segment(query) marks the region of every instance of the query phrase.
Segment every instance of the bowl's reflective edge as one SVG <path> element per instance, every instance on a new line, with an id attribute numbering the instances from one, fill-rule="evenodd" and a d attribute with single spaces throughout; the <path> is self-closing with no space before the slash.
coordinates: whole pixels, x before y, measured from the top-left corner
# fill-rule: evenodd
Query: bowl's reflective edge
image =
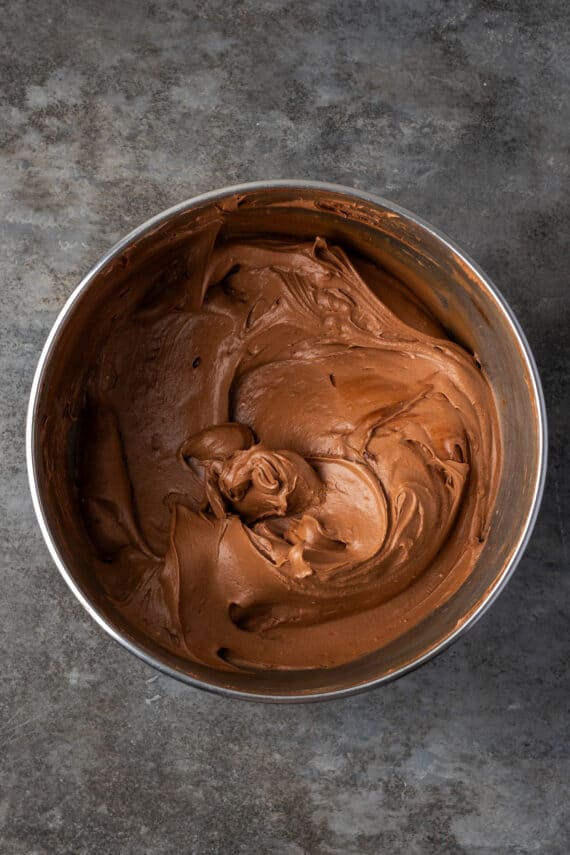
<path id="1" fill-rule="evenodd" d="M 244 184 L 200 195 L 162 212 L 134 230 L 109 250 L 85 276 L 68 299 L 53 326 L 41 353 L 31 388 L 26 427 L 26 450 L 28 475 L 33 504 L 42 534 L 54 561 L 67 584 L 90 615 L 106 632 L 128 650 L 165 674 L 201 689 L 240 699 L 268 702 L 306 702 L 344 697 L 387 683 L 415 669 L 444 650 L 475 624 L 492 604 L 508 582 L 526 547 L 537 517 L 545 482 L 547 459 L 547 427 L 545 403 L 537 367 L 528 343 L 511 309 L 496 287 L 474 262 L 447 237 L 417 216 L 382 198 L 345 187 L 319 182 L 285 180 Z M 205 678 L 189 673 L 189 664 L 129 632 L 116 616 L 105 612 L 79 577 L 63 552 L 61 540 L 54 535 L 53 518 L 47 498 L 46 476 L 41 461 L 40 410 L 46 403 L 46 378 L 68 323 L 88 290 L 103 270 L 123 252 L 178 216 L 234 195 L 266 194 L 285 192 L 326 194 L 347 198 L 396 218 L 410 228 L 411 234 L 443 259 L 450 259 L 469 285 L 479 290 L 475 297 L 494 311 L 493 320 L 505 337 L 503 362 L 510 353 L 506 371 L 512 370 L 514 376 L 504 378 L 505 387 L 525 377 L 528 399 L 524 399 L 522 415 L 530 419 L 520 443 L 532 446 L 534 463 L 526 483 L 526 508 L 520 519 L 509 520 L 514 533 L 492 582 L 479 591 L 474 588 L 471 595 L 476 604 L 455 618 L 451 609 L 442 612 L 440 633 L 426 634 L 422 649 L 404 640 L 397 651 L 389 650 L 376 676 L 370 676 L 371 664 L 345 666 L 342 674 L 307 683 L 306 687 L 289 689 L 282 678 L 251 689 L 223 676 Z M 489 348 L 493 345 L 489 331 Z M 390 655 L 395 666 L 390 667 Z"/>

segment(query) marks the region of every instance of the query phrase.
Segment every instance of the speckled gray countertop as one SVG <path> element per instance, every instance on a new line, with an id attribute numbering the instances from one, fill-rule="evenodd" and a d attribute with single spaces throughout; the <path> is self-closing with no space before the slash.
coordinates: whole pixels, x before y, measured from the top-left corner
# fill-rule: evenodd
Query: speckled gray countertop
<path id="1" fill-rule="evenodd" d="M 567 798 L 570 769 L 568 691 L 570 580 L 568 561 L 570 292 L 569 281 L 569 13 L 566 0 L 392 0 L 388 2 L 192 2 L 8 0 L 2 4 L 1 305 L 0 521 L 2 544 L 0 615 L 0 852 L 5 853 L 222 853 L 340 853 L 561 853 L 570 851 Z M 76 603 L 52 564 L 35 521 L 27 488 L 23 440 L 26 400 L 38 354 L 56 314 L 83 273 L 118 237 L 161 209 L 205 190 L 244 180 L 294 176 L 339 182 L 379 193 L 419 213 L 455 238 L 489 273 L 514 307 L 534 349 L 544 381 L 551 429 L 550 473 L 543 507 L 531 545 L 505 593 L 469 635 L 435 661 L 394 685 L 347 700 L 300 707 L 265 707 L 208 696 L 157 675 L 106 637 Z"/>

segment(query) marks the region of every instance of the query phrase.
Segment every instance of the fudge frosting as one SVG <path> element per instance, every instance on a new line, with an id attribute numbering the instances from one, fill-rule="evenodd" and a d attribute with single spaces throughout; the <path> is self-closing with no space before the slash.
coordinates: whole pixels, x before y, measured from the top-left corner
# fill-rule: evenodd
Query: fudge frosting
<path id="1" fill-rule="evenodd" d="M 492 391 L 477 357 L 453 341 L 408 287 L 362 256 L 318 237 L 304 243 L 282 238 L 205 241 L 192 278 L 170 281 L 166 275 L 143 287 L 138 304 L 116 324 L 93 366 L 82 420 L 78 486 L 86 527 L 94 548 L 96 569 L 107 596 L 135 627 L 180 656 L 219 669 L 302 669 L 334 667 L 376 650 L 410 628 L 452 596 L 473 569 L 486 538 L 500 469 L 499 427 Z"/>

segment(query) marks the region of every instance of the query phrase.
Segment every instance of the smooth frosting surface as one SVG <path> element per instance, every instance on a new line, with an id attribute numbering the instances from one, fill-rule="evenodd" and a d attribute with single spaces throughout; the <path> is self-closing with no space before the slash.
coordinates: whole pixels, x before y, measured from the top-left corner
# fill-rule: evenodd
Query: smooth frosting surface
<path id="1" fill-rule="evenodd" d="M 221 669 L 300 669 L 336 666 L 371 652 L 406 631 L 449 598 L 471 572 L 485 541 L 500 469 L 499 428 L 492 391 L 477 359 L 447 337 L 440 325 L 407 287 L 367 260 L 320 238 L 302 244 L 283 239 L 221 241 L 204 247 L 199 276 L 182 286 L 159 280 L 149 284 L 136 308 L 118 322 L 93 368 L 83 420 L 78 484 L 85 522 L 96 551 L 95 568 L 108 595 L 133 625 L 182 656 Z"/>

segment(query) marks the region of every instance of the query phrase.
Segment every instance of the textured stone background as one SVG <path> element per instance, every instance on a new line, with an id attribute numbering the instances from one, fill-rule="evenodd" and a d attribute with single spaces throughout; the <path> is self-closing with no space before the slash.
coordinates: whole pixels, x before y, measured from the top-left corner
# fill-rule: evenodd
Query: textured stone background
<path id="1" fill-rule="evenodd" d="M 145 0 L 8 0 L 1 4 L 2 119 L 1 208 L 1 386 L 0 841 L 1 853 L 284 853 L 478 853 L 561 853 L 570 851 L 567 798 L 570 766 L 568 667 L 569 657 L 568 483 L 569 224 L 569 22 L 567 0 L 392 0 L 388 2 L 149 2 Z M 23 439 L 26 401 L 37 356 L 56 314 L 82 274 L 117 238 L 155 212 L 194 194 L 238 181 L 278 177 L 301 177 L 335 181 L 378 192 L 418 212 L 454 237 L 495 279 L 520 317 L 542 371 L 550 417 L 551 463 L 546 495 L 532 544 L 507 590 L 469 636 L 424 669 L 384 689 L 339 702 L 299 707 L 265 707 L 223 700 L 186 688 L 152 672 L 104 636 L 75 601 L 52 565 L 33 516 L 25 474 Z"/>

